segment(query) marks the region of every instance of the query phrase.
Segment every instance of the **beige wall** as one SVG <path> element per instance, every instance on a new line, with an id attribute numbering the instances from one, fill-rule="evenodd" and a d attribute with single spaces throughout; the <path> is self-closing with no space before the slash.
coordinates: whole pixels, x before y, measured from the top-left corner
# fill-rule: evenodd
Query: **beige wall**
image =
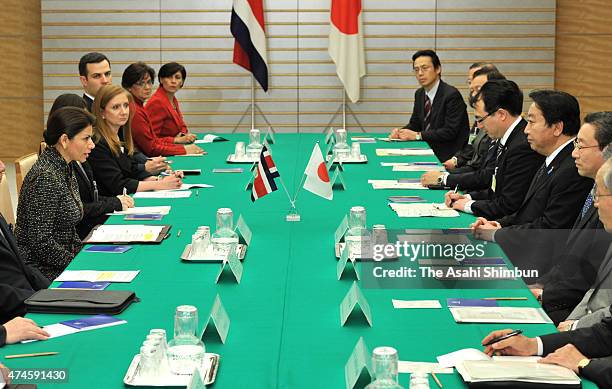
<path id="1" fill-rule="evenodd" d="M 581 105 L 581 110 L 583 114 L 596 111 L 612 110 L 612 78 L 610 74 L 612 55 L 612 13 L 609 0 L 557 0 L 557 17 L 555 83 L 556 88 L 563 90 L 578 97 Z"/>
<path id="2" fill-rule="evenodd" d="M 0 16 L 0 86 L 0 158 L 7 162 L 11 162 L 15 158 L 27 153 L 37 151 L 42 135 L 43 111 L 42 45 L 41 34 L 41 5 L 40 0 L 2 0 L 2 11 Z"/>

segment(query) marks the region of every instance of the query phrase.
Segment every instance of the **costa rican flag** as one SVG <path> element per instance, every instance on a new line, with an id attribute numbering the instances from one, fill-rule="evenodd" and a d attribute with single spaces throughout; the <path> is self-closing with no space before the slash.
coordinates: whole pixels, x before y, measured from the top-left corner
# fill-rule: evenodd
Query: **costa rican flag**
<path id="1" fill-rule="evenodd" d="M 252 202 L 278 189 L 274 179 L 281 176 L 277 170 L 274 162 L 266 146 L 264 145 L 261 152 L 256 172 L 252 189 L 251 198 Z"/>
<path id="2" fill-rule="evenodd" d="M 265 29 L 263 4 L 263 0 L 233 0 L 230 28 L 232 34 L 235 38 L 233 57 L 233 62 L 241 66 L 251 72 L 266 93 L 268 89 L 268 76 L 267 53 Z"/>

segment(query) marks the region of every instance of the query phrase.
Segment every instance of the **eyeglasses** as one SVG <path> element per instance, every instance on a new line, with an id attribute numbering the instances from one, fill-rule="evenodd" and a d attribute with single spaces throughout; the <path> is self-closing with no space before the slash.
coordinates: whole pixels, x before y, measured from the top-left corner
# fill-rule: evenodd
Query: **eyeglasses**
<path id="1" fill-rule="evenodd" d="M 486 119 L 495 114 L 500 108 L 498 108 L 493 111 L 482 117 L 476 116 L 474 117 L 475 123 L 479 125 L 483 123 Z"/>
<path id="2" fill-rule="evenodd" d="M 585 146 L 581 145 L 577 139 L 574 139 L 573 141 L 573 145 L 575 149 L 580 150 L 590 148 L 600 147 L 597 145 L 589 146 Z"/>
<path id="3" fill-rule="evenodd" d="M 422 72 L 424 73 L 431 69 L 431 66 L 428 65 L 424 65 L 420 67 L 414 67 L 413 69 L 415 74 L 416 73 Z"/>
<path id="4" fill-rule="evenodd" d="M 591 195 L 593 199 L 594 202 L 598 202 L 601 197 L 603 197 L 612 196 L 612 194 L 599 194 L 597 191 L 597 186 L 595 185 L 591 191 Z"/>
<path id="5" fill-rule="evenodd" d="M 146 81 L 140 81 L 135 83 L 134 85 L 140 87 L 144 87 L 146 85 L 153 85 L 153 80 L 150 79 Z"/>

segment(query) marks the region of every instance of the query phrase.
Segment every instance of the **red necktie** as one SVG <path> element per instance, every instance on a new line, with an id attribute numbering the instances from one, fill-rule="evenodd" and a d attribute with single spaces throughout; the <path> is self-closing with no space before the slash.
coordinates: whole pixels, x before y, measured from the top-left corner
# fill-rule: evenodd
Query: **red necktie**
<path id="1" fill-rule="evenodd" d="M 431 122 L 431 109 L 432 111 L 431 101 L 427 94 L 425 94 L 424 115 L 424 131 L 428 131 L 430 129 L 431 125 L 430 120 Z"/>

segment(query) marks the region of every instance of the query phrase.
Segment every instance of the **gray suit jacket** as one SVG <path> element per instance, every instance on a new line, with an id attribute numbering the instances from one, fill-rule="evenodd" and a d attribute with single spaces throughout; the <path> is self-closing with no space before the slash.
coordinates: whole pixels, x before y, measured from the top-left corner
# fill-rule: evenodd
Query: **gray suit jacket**
<path id="1" fill-rule="evenodd" d="M 576 328 L 590 327 L 600 322 L 605 318 L 610 316 L 610 312 L 609 308 L 612 303 L 612 244 L 607 252 L 601 265 L 598 271 L 595 283 L 568 317 L 567 320 L 579 320 Z"/>

